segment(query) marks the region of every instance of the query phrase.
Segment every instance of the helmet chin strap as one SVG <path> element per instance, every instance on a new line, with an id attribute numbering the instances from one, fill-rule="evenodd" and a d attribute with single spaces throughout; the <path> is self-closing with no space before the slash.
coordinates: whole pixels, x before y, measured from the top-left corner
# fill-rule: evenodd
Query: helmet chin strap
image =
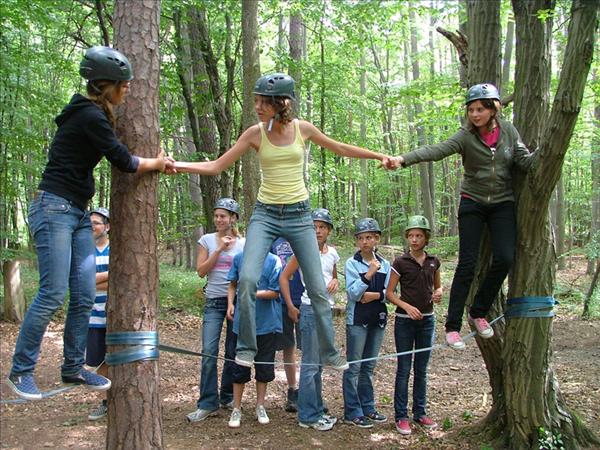
<path id="1" fill-rule="evenodd" d="M 96 94 L 101 94 L 102 92 L 96 85 L 94 82 L 95 81 L 89 81 L 89 83 L 92 88 Z"/>

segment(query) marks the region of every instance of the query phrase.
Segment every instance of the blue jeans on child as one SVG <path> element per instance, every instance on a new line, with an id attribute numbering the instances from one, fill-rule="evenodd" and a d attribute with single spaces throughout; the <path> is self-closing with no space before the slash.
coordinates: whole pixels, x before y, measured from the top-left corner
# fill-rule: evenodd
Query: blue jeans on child
<path id="1" fill-rule="evenodd" d="M 317 365 L 309 365 L 320 363 L 318 338 L 315 332 L 315 317 L 312 306 L 304 304 L 300 306 L 300 327 L 302 346 L 302 355 L 299 382 L 298 409 L 298 421 L 309 425 L 316 422 L 324 415 L 322 395 L 322 367 Z"/>
<path id="2" fill-rule="evenodd" d="M 340 357 L 335 347 L 335 334 L 332 322 L 332 315 L 322 274 L 318 247 L 309 202 L 305 201 L 287 205 L 270 205 L 257 201 L 248 228 L 239 282 L 238 306 L 240 315 L 240 321 L 237 348 L 237 358 L 247 361 L 253 361 L 257 351 L 255 313 L 257 284 L 260 278 L 264 260 L 274 241 L 279 237 L 287 239 L 291 246 L 303 272 L 303 279 L 315 313 L 315 322 L 321 358 L 325 364 Z"/>
<path id="3" fill-rule="evenodd" d="M 71 376 L 79 373 L 84 363 L 89 318 L 95 297 L 95 249 L 89 213 L 77 207 L 68 200 L 49 192 L 39 191 L 29 210 L 29 227 L 34 238 L 38 261 L 40 283 L 38 292 L 28 310 L 22 324 L 16 343 L 11 374 L 15 376 L 33 374 L 46 328 L 53 315 L 63 304 L 68 289 L 70 298 L 64 329 L 64 360 L 61 370 L 62 376 Z"/>
<path id="4" fill-rule="evenodd" d="M 384 336 L 385 328 L 378 325 L 346 325 L 347 356 L 350 366 L 343 374 L 344 420 L 350 420 L 376 412 L 372 377 L 376 364 L 376 360 L 352 364 L 352 361 L 374 357 L 378 356 Z"/>
<path id="5" fill-rule="evenodd" d="M 197 404 L 197 408 L 212 411 L 218 409 L 220 404 L 225 405 L 233 401 L 233 389 L 231 368 L 234 362 L 230 361 L 224 361 L 221 379 L 220 396 L 218 392 L 218 381 L 217 358 L 219 351 L 219 345 L 223 322 L 226 321 L 225 358 L 232 360 L 235 356 L 235 341 L 232 322 L 226 319 L 227 303 L 227 297 L 206 299 L 204 310 L 202 333 L 202 353 L 209 356 L 202 356 L 200 380 L 200 396 Z"/>
<path id="6" fill-rule="evenodd" d="M 408 383 L 411 369 L 413 365 L 413 398 L 412 413 L 415 420 L 426 415 L 427 372 L 431 351 L 426 351 L 398 356 L 394 398 L 395 420 L 408 418 Z M 394 333 L 397 353 L 433 346 L 435 330 L 435 315 L 429 315 L 420 320 L 413 320 L 409 318 L 396 317 Z"/>

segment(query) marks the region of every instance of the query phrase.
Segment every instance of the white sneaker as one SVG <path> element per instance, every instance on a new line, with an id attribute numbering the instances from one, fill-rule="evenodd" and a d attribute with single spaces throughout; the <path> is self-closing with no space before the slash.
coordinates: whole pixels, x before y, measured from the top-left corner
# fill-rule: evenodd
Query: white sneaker
<path id="1" fill-rule="evenodd" d="M 307 423 L 300 422 L 298 423 L 301 428 L 312 428 L 318 431 L 328 431 L 332 429 L 335 423 L 330 421 L 323 417 L 322 418 L 317 421 L 318 422 L 310 423 L 311 424 Z"/>
<path id="2" fill-rule="evenodd" d="M 242 416 L 241 410 L 237 408 L 234 408 L 232 412 L 229 420 L 228 425 L 231 428 L 239 428 L 241 424 L 241 420 Z"/>
<path id="3" fill-rule="evenodd" d="M 211 416 L 215 415 L 218 411 L 219 410 L 207 410 L 198 408 L 197 410 L 193 412 L 186 415 L 186 418 L 188 422 L 192 423 L 202 421 Z"/>
<path id="4" fill-rule="evenodd" d="M 271 421 L 270 420 L 263 405 L 258 405 L 256 408 L 256 412 L 257 418 L 259 423 L 264 425 L 269 423 Z"/>

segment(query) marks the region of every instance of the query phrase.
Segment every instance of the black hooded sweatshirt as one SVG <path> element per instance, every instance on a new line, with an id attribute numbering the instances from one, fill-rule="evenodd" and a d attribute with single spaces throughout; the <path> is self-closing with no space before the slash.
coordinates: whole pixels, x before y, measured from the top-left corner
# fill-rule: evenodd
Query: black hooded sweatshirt
<path id="1" fill-rule="evenodd" d="M 95 184 L 93 176 L 93 169 L 104 156 L 121 171 L 132 173 L 136 172 L 139 164 L 139 158 L 130 154 L 128 148 L 118 140 L 106 114 L 102 109 L 90 100 L 79 94 L 75 94 L 55 120 L 58 128 L 49 150 L 48 161 L 38 188 L 69 200 L 80 209 L 86 209 L 88 201 L 92 198 L 95 192 Z"/>

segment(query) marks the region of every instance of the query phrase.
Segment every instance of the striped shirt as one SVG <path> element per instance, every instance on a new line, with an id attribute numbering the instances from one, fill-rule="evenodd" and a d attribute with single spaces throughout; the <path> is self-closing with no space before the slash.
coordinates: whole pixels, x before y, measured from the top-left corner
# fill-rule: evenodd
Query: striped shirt
<path id="1" fill-rule="evenodd" d="M 89 324 L 89 328 L 106 328 L 106 310 L 107 292 L 102 290 L 97 290 L 95 300 L 92 309 Z M 109 270 L 109 259 L 110 245 L 105 245 L 107 246 L 103 249 L 96 247 L 95 257 L 96 265 L 96 273 L 105 272 Z"/>

